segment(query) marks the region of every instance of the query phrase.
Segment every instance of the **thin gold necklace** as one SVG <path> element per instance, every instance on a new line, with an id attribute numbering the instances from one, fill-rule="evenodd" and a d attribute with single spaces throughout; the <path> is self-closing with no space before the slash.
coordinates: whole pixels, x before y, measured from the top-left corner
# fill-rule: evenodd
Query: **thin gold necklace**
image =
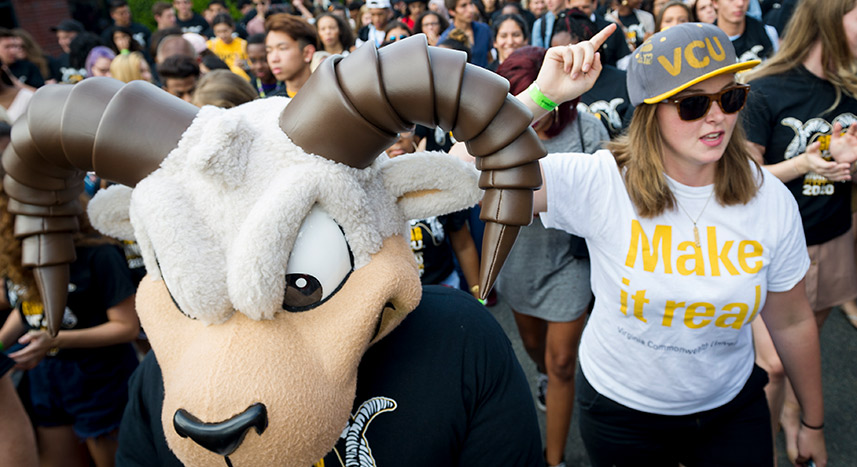
<path id="1" fill-rule="evenodd" d="M 701 218 L 708 204 L 714 193 L 714 189 L 712 188 L 711 192 L 698 216 L 694 219 L 681 204 L 678 199 L 678 197 L 675 197 L 676 203 L 681 210 L 691 221 L 693 225 L 693 230 L 695 245 L 697 248 L 701 248 L 699 233 L 697 225 L 697 221 Z"/>

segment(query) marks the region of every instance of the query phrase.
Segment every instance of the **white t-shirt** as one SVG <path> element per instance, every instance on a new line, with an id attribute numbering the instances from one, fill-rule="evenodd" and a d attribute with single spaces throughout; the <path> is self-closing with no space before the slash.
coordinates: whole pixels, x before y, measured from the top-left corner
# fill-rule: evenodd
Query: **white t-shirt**
<path id="1" fill-rule="evenodd" d="M 740 391 L 752 371 L 754 356 L 750 324 L 764 305 L 767 291 L 788 292 L 803 278 L 810 264 L 796 201 L 782 183 L 766 171 L 758 193 L 748 204 L 724 207 L 709 197 L 714 186 L 689 187 L 670 180 L 672 191 L 687 214 L 677 208 L 650 220 L 637 215 L 611 152 L 602 150 L 591 155 L 549 155 L 542 162 L 547 190 L 547 212 L 540 216 L 545 226 L 567 231 L 586 238 L 591 258 L 591 284 L 596 300 L 592 314 L 583 335 L 579 353 L 582 370 L 593 387 L 601 394 L 628 407 L 645 412 L 669 415 L 683 415 L 707 410 L 727 404 Z M 698 217 L 700 248 L 695 247 L 693 225 L 688 216 Z"/>

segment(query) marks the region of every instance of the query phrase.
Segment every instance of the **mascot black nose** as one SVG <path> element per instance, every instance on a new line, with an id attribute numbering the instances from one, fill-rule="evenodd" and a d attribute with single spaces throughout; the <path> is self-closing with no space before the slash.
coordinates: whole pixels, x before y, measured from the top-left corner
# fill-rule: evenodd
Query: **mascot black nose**
<path id="1" fill-rule="evenodd" d="M 213 452 L 223 456 L 228 456 L 240 446 L 248 430 L 252 427 L 256 429 L 257 434 L 261 435 L 266 430 L 268 423 L 266 406 L 260 402 L 250 406 L 243 412 L 225 421 L 214 423 L 203 422 L 185 410 L 180 408 L 174 415 L 174 428 L 179 435 L 184 438 L 188 437 L 201 446 Z"/>

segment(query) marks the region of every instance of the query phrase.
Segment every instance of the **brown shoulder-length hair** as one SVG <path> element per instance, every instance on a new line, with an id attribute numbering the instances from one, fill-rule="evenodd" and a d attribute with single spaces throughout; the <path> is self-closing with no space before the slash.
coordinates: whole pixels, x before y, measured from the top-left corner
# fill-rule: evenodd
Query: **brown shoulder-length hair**
<path id="1" fill-rule="evenodd" d="M 635 110 L 631 123 L 626 133 L 606 146 L 615 156 L 620 170 L 624 170 L 624 177 L 628 193 L 639 215 L 645 218 L 651 218 L 676 208 L 676 200 L 668 185 L 664 171 L 663 156 L 663 142 L 656 113 L 658 104 L 640 104 Z M 739 118 L 730 140 L 721 159 L 717 162 L 714 182 L 716 200 L 723 206 L 745 204 L 751 200 L 757 192 L 761 177 L 761 169 L 746 148 L 746 139 Z"/>
<path id="2" fill-rule="evenodd" d="M 803 63 L 818 40 L 821 44 L 822 58 L 825 78 L 835 87 L 836 99 L 828 111 L 838 106 L 844 93 L 849 96 L 857 98 L 857 60 L 851 54 L 844 30 L 842 17 L 857 6 L 857 0 L 801 0 L 796 6 L 792 16 L 786 27 L 784 36 L 777 53 L 748 75 L 748 82 L 762 77 L 780 74 L 798 67 Z"/>
<path id="3" fill-rule="evenodd" d="M 24 291 L 23 300 L 40 301 L 39 294 L 34 277 L 31 270 L 22 266 L 22 252 L 21 241 L 14 236 L 14 215 L 8 212 L 8 203 L 9 199 L 3 188 L 2 181 L 0 181 L 0 279 L 7 278 L 14 284 L 21 287 Z M 85 212 L 88 199 L 85 195 L 81 195 L 80 199 L 84 212 L 78 216 L 79 230 L 73 237 L 75 245 L 83 247 L 109 244 L 121 246 L 121 243 L 114 239 L 104 236 L 92 227 Z"/>
<path id="4" fill-rule="evenodd" d="M 12 283 L 23 288 L 25 292 L 24 300 L 38 300 L 38 293 L 34 277 L 31 272 L 22 266 L 22 254 L 21 241 L 14 236 L 14 215 L 8 212 L 8 197 L 3 189 L 2 180 L 0 180 L 0 279 L 8 279 Z"/>

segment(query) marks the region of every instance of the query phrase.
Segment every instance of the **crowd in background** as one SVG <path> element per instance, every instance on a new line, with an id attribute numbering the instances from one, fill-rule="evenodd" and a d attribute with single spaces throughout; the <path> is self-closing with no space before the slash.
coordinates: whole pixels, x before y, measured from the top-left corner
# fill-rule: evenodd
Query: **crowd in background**
<path id="1" fill-rule="evenodd" d="M 857 119 L 854 51 L 838 61 L 834 78 L 808 72 L 828 83 L 835 102 L 801 112 L 793 129 L 777 120 L 791 115 L 773 90 L 782 85 L 829 91 L 810 76 L 793 77 L 809 68 L 800 50 L 781 49 L 791 15 L 799 0 L 524 0 L 355 0 L 344 4 L 334 1 L 212 0 L 198 12 L 190 0 L 157 1 L 150 8 L 155 30 L 136 22 L 126 0 L 109 0 L 99 30 L 69 17 L 52 28 L 62 52 L 57 57 L 47 56 L 26 29 L 0 29 L 0 146 L 6 146 L 13 123 L 24 113 L 35 90 L 49 83 L 76 83 L 92 77 L 111 77 L 124 82 L 143 80 L 198 106 L 233 107 L 255 99 L 296 96 L 319 64 L 332 55 L 347 56 L 359 47 L 382 47 L 421 33 L 429 45 L 466 52 L 468 62 L 508 78 L 513 93 L 523 92 L 534 82 L 547 48 L 586 41 L 612 22 L 619 25 L 600 50 L 604 68 L 594 87 L 578 99 L 561 105 L 534 126 L 549 152 L 595 152 L 627 130 L 634 113 L 626 86 L 626 72 L 634 50 L 657 32 L 685 22 L 715 23 L 730 37 L 740 61 L 771 60 L 783 65 L 752 80 L 747 131 L 759 161 L 790 186 L 801 208 L 809 245 L 822 248 L 815 263 L 836 264 L 833 274 L 851 278 L 834 293 L 818 284 L 812 304 L 821 325 L 832 306 L 840 306 L 857 328 L 857 290 L 850 186 L 831 183 L 844 177 L 825 161 L 824 134 L 843 131 Z M 32 280 L 14 264 L 16 247 L 3 193 L 2 269 L 5 279 L 0 347 L 30 374 L 18 373 L 16 382 L 35 425 L 42 465 L 111 465 L 124 401 L 122 385 L 137 363 L 127 355 L 133 341 L 139 354 L 147 350 L 131 305 L 139 261 L 132 248 L 85 230 L 78 242 L 79 257 L 92 259 L 75 271 L 111 283 L 109 297 L 102 291 L 78 298 L 82 309 L 97 301 L 100 319 L 74 318 L 56 342 L 32 333 L 43 327 Z M 534 389 L 536 403 L 547 415 L 545 457 L 548 466 L 562 465 L 574 401 L 577 348 L 593 298 L 587 249 L 582 238 L 544 227 L 538 217 L 523 231 L 497 286 L 512 307 L 525 349 L 541 373 Z M 479 252 L 482 227 L 475 209 L 436 218 L 412 220 L 410 240 L 424 283 L 454 286 L 478 296 Z M 45 401 L 47 388 L 65 367 L 48 363 L 66 360 L 99 361 L 121 386 L 99 388 L 106 395 L 97 401 Z M 794 459 L 800 412 L 769 339 L 756 341 L 758 362 L 771 376 L 769 399 L 774 429 L 781 424 Z M 387 151 L 390 157 L 425 150 L 447 151 L 456 141 L 446 129 L 416 126 Z M 104 352 L 83 352 L 70 331 L 101 325 L 102 333 L 83 337 L 86 347 L 120 347 L 105 364 Z M 59 419 L 45 405 L 59 404 L 73 416 Z M 90 178 L 86 183 L 89 196 L 108 182 Z M 43 339 L 40 351 L 21 355 L 21 348 Z M 807 130 L 810 119 L 826 117 L 827 126 Z M 99 417 L 72 415 L 97 404 Z M 801 200 L 808 186 L 812 200 Z M 813 100 L 808 90 L 799 99 Z M 835 240 L 839 246 L 823 248 Z"/>

